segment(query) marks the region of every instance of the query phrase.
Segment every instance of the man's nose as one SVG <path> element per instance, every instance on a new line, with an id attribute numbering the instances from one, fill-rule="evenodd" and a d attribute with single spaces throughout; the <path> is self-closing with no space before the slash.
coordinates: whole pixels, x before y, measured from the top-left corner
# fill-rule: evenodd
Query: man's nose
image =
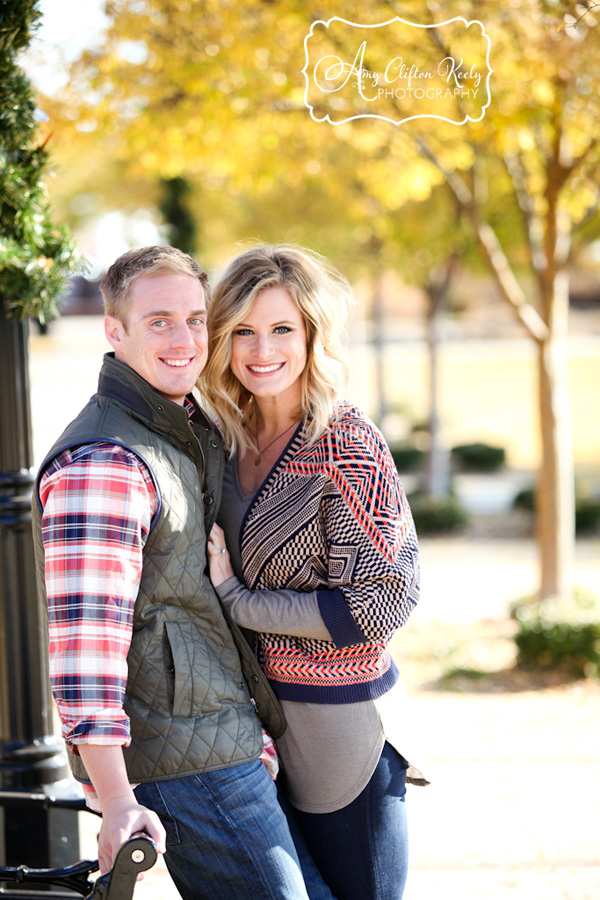
<path id="1" fill-rule="evenodd" d="M 181 323 L 176 325 L 172 333 L 172 343 L 174 347 L 183 348 L 191 348 L 194 344 L 193 335 L 187 323 Z"/>

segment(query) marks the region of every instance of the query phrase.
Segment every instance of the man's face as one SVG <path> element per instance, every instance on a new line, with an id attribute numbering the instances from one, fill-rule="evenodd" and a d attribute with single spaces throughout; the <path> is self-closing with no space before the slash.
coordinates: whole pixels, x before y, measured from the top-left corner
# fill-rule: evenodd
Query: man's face
<path id="1" fill-rule="evenodd" d="M 111 316 L 106 316 L 105 327 L 107 339 L 115 351 L 116 358 L 131 367 L 163 397 L 181 405 L 185 397 L 193 388 L 206 363 L 208 350 L 206 301 L 201 283 L 193 275 L 179 274 L 166 274 L 139 278 L 133 283 L 125 324 Z"/>

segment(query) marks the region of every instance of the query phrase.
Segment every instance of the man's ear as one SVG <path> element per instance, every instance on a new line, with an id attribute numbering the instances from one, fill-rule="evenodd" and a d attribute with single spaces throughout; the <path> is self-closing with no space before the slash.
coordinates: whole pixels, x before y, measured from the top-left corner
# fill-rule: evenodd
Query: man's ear
<path id="1" fill-rule="evenodd" d="M 117 318 L 109 315 L 106 315 L 104 323 L 106 338 L 116 353 L 121 349 L 123 325 Z"/>

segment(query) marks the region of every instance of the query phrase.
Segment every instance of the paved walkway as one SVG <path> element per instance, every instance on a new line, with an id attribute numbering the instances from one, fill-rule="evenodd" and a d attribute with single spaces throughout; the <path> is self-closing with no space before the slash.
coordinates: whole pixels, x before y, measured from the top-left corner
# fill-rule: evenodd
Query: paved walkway
<path id="1" fill-rule="evenodd" d="M 405 900 L 592 900 L 600 899 L 600 685 L 583 685 L 507 694 L 455 694 L 413 689 L 413 715 L 427 758 L 426 770 L 433 783 L 425 789 L 409 788 L 408 804 L 411 834 L 411 865 Z M 424 628 L 428 622 L 471 622 L 478 619 L 505 621 L 510 603 L 532 591 L 536 583 L 536 554 L 531 540 L 471 541 L 464 539 L 422 541 L 423 595 L 413 620 Z M 100 355 L 107 347 L 99 335 L 102 328 L 98 319 L 89 320 L 88 327 L 75 329 L 74 320 L 64 319 L 49 340 L 33 339 L 31 357 L 32 399 L 36 461 L 94 390 Z M 576 583 L 600 591 L 600 541 L 588 541 L 577 544 Z M 177 900 L 178 896 L 161 860 L 136 889 L 136 900 Z M 82 855 L 94 857 L 97 820 L 85 816 Z"/>

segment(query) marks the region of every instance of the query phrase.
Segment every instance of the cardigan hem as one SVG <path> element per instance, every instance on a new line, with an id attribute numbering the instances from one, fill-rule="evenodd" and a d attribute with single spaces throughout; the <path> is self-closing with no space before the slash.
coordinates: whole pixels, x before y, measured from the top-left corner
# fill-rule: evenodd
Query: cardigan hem
<path id="1" fill-rule="evenodd" d="M 389 691 L 395 685 L 399 678 L 399 670 L 392 659 L 390 666 L 382 676 L 376 679 L 359 683 L 354 683 L 342 685 L 303 684 L 281 682 L 269 677 L 269 682 L 278 699 L 296 702 L 302 702 L 326 704 L 342 704 L 366 701 L 376 699 Z"/>

